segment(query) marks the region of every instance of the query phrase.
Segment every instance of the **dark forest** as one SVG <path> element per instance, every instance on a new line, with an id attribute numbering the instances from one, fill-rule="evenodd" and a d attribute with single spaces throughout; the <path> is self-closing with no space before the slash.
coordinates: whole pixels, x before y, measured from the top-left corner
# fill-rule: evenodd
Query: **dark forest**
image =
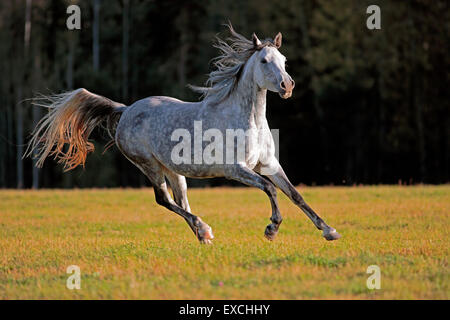
<path id="1" fill-rule="evenodd" d="M 200 97 L 188 88 L 187 84 L 202 85 L 212 69 L 211 60 L 219 54 L 213 46 L 215 35 L 226 38 L 227 32 L 224 24 L 230 21 L 236 31 L 250 38 L 253 31 L 261 38 L 273 37 L 280 31 L 283 35 L 283 44 L 280 50 L 288 59 L 287 70 L 297 83 L 292 98 L 284 101 L 275 93 L 268 93 L 267 116 L 271 127 L 280 129 L 279 160 L 294 184 L 330 185 L 445 183 L 449 181 L 450 122 L 449 111 L 449 75 L 450 11 L 446 0 L 376 1 L 381 10 L 381 30 L 366 28 L 367 8 L 374 1 L 338 0 L 236 1 L 200 1 L 86 0 L 82 1 L 46 0 L 1 0 L 0 8 L 0 188 L 138 187 L 148 185 L 143 175 L 114 146 L 103 152 L 108 139 L 100 130 L 93 133 L 96 151 L 88 156 L 86 167 L 64 173 L 62 166 L 49 159 L 42 169 L 34 169 L 32 159 L 22 157 L 32 129 L 46 110 L 32 106 L 29 99 L 39 94 L 58 93 L 81 87 L 128 105 L 147 96 L 164 95 L 197 102 Z M 66 23 L 68 17 L 67 6 L 77 4 L 81 10 L 81 30 L 68 30 Z M 188 180 L 191 186 L 214 186 L 229 182 L 217 180 Z"/>

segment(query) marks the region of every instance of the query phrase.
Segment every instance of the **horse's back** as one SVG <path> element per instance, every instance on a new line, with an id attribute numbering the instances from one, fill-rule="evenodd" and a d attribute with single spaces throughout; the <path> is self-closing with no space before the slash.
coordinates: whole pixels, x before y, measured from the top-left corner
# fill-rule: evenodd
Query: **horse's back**
<path id="1" fill-rule="evenodd" d="M 186 102 L 175 98 L 163 96 L 151 96 L 140 100 L 125 108 L 122 114 L 116 129 L 116 142 L 120 150 L 129 158 L 142 157 L 148 157 L 157 152 L 167 153 L 170 150 L 166 150 L 168 141 L 176 128 L 184 128 L 191 123 L 190 117 L 196 113 L 199 103 Z"/>
<path id="2" fill-rule="evenodd" d="M 154 116 L 157 117 L 171 117 L 174 112 L 178 112 L 182 109 L 190 109 L 195 108 L 198 103 L 188 102 L 177 99 L 172 97 L 162 96 L 151 96 L 137 101 L 125 108 L 120 121 L 129 122 L 133 118 L 145 116 L 147 118 Z"/>
<path id="3" fill-rule="evenodd" d="M 131 107 L 151 107 L 164 106 L 168 106 L 176 104 L 183 104 L 190 103 L 178 99 L 176 98 L 165 96 L 151 96 L 137 101 L 130 106 Z"/>

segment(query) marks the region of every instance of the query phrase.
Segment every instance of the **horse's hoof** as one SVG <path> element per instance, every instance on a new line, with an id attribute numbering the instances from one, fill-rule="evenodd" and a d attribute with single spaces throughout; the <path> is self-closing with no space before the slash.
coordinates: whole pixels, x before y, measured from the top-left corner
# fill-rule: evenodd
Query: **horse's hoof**
<path id="1" fill-rule="evenodd" d="M 209 239 L 201 239 L 200 242 L 202 244 L 208 245 L 212 245 L 212 241 Z"/>
<path id="2" fill-rule="evenodd" d="M 326 240 L 330 241 L 335 240 L 337 240 L 342 237 L 341 236 L 335 229 L 331 228 L 330 229 L 323 232 L 323 236 Z"/>
<path id="3" fill-rule="evenodd" d="M 265 236 L 269 241 L 273 241 L 275 238 L 278 232 L 274 226 L 275 225 L 271 224 L 267 226 L 265 230 Z"/>
<path id="4" fill-rule="evenodd" d="M 211 241 L 214 237 L 212 230 L 212 229 L 210 226 L 203 222 L 200 222 L 200 225 L 197 232 L 197 236 L 199 240 L 201 243 L 210 244 L 213 242 Z"/>

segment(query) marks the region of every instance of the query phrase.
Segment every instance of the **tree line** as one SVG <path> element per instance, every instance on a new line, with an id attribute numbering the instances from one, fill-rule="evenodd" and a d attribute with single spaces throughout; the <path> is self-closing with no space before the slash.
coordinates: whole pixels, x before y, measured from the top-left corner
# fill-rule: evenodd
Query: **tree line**
<path id="1" fill-rule="evenodd" d="M 238 32 L 249 37 L 254 31 L 260 38 L 273 37 L 279 30 L 283 35 L 283 44 L 280 50 L 288 59 L 288 71 L 296 82 L 293 98 L 281 101 L 276 94 L 268 94 L 267 116 L 271 127 L 280 129 L 280 161 L 294 184 L 316 184 L 445 183 L 449 180 L 450 121 L 448 88 L 450 64 L 448 52 L 450 11 L 446 0 L 376 1 L 381 10 L 381 30 L 369 30 L 366 26 L 366 9 L 372 1 L 340 0 L 230 1 L 220 0 L 197 1 L 90 0 L 3 0 L 0 6 L 0 188 L 26 188 L 143 186 L 147 184 L 144 176 L 115 149 L 111 148 L 102 155 L 107 137 L 99 131 L 94 133 L 96 151 L 88 157 L 86 169 L 80 168 L 67 173 L 53 161 L 47 160 L 42 169 L 35 169 L 32 159 L 22 158 L 30 132 L 45 111 L 31 106 L 29 99 L 37 94 L 57 93 L 81 87 L 128 105 L 137 100 L 152 95 L 165 95 L 192 101 L 198 100 L 199 96 L 188 89 L 187 84 L 203 84 L 212 67 L 210 62 L 219 52 L 212 46 L 215 35 L 228 36 L 223 24 L 230 21 Z M 72 4 L 79 5 L 81 14 L 81 30 L 67 30 L 67 7 Z M 193 186 L 212 186 L 226 183 L 221 179 L 188 182 Z"/>

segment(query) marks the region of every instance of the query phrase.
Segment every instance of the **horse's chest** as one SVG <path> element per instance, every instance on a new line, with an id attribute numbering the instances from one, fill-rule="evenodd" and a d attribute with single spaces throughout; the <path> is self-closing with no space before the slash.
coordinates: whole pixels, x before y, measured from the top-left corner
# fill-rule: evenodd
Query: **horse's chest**
<path id="1" fill-rule="evenodd" d="M 251 130 L 247 140 L 247 144 L 246 163 L 248 167 L 253 168 L 263 159 L 269 158 L 271 154 L 274 153 L 274 143 L 269 131 L 264 129 L 260 129 L 258 130 Z"/>

